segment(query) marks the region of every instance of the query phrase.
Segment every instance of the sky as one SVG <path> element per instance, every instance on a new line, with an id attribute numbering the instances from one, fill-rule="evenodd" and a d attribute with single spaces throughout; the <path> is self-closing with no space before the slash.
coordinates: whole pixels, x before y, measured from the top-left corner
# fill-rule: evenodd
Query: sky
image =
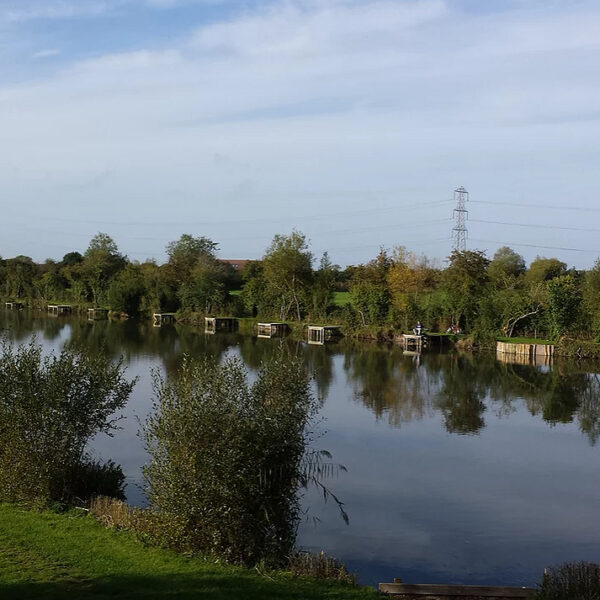
<path id="1" fill-rule="evenodd" d="M 509 245 L 530 261 L 537 255 L 555 256 L 575 267 L 590 267 L 600 253 L 600 3 L 596 0 L 244 0 L 0 0 L 0 255 L 58 259 L 71 250 L 84 251 L 92 235 L 106 231 L 131 260 L 163 259 L 165 245 L 185 232 L 217 241 L 223 258 L 260 258 L 275 233 L 304 232 L 316 257 L 326 250 L 338 265 L 365 263 L 382 247 L 404 246 L 442 261 L 452 250 L 453 189 L 463 186 L 469 191 L 468 248 L 484 250 L 491 256 L 501 245 Z"/>

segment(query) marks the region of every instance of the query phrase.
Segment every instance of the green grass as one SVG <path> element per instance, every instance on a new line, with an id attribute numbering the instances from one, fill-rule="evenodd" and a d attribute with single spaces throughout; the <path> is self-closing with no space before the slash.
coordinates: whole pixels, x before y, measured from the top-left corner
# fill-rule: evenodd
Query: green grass
<path id="1" fill-rule="evenodd" d="M 371 588 L 357 588 L 278 573 L 260 574 L 256 571 L 180 555 L 167 550 L 145 546 L 130 533 L 107 530 L 90 516 L 74 512 L 63 514 L 27 511 L 10 505 L 0 505 L 0 596 L 1 600 L 60 599 L 71 598 L 79 600 L 137 599 L 210 600 L 240 599 L 248 600 L 311 599 L 352 600 L 375 598 L 378 594 Z"/>
<path id="2" fill-rule="evenodd" d="M 510 338 L 504 337 L 498 337 L 497 340 L 503 342 L 513 343 L 518 344 L 529 344 L 548 345 L 552 345 L 556 343 L 549 340 L 537 338 L 525 337 L 514 337 Z"/>
<path id="3" fill-rule="evenodd" d="M 229 293 L 229 295 L 234 296 L 239 296 L 241 294 L 242 290 L 230 290 Z"/>
<path id="4" fill-rule="evenodd" d="M 334 292 L 334 297 L 333 301 L 335 306 L 340 307 L 351 303 L 351 296 L 350 292 Z"/>

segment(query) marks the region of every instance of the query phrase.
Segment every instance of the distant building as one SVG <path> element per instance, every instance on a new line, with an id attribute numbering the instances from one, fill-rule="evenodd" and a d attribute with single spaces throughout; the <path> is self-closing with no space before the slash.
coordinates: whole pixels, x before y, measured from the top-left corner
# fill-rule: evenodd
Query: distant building
<path id="1" fill-rule="evenodd" d="M 247 259 L 220 259 L 221 262 L 229 264 L 237 271 L 242 271 L 247 264 L 254 261 L 252 261 Z"/>

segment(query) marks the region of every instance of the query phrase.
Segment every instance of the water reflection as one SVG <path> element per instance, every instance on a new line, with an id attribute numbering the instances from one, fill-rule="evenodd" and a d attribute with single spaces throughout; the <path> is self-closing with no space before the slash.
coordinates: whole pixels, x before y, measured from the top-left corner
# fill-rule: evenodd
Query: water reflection
<path id="1" fill-rule="evenodd" d="M 593 446 L 600 436 L 600 381 L 592 366 L 586 370 L 576 363 L 558 361 L 552 366 L 536 366 L 496 360 L 492 355 L 465 355 L 432 352 L 417 356 L 404 352 L 400 348 L 349 341 L 334 345 L 315 347 L 290 338 L 264 339 L 227 332 L 209 336 L 199 329 L 176 325 L 153 327 L 150 321 L 134 321 L 89 320 L 72 317 L 50 317 L 42 312 L 1 311 L 0 325 L 3 335 L 15 343 L 27 342 L 33 335 L 48 342 L 68 342 L 74 346 L 101 349 L 114 357 L 123 356 L 129 361 L 145 357 L 159 363 L 169 375 L 178 371 L 184 353 L 196 356 L 209 354 L 218 359 L 228 352 L 237 351 L 249 369 L 257 369 L 262 362 L 280 353 L 302 358 L 309 373 L 313 376 L 319 397 L 326 400 L 335 377 L 334 357 L 341 355 L 343 367 L 353 398 L 393 427 L 430 417 L 437 412 L 441 414 L 446 431 L 453 434 L 478 434 L 486 425 L 486 410 L 502 416 L 509 416 L 521 402 L 532 416 L 538 416 L 550 425 L 575 422 Z"/>
<path id="2" fill-rule="evenodd" d="M 399 347 L 350 342 L 314 347 L 293 339 L 260 339 L 231 332 L 208 336 L 200 329 L 171 325 L 154 329 L 149 321 L 92 321 L 70 317 L 50 318 L 42 312 L 0 311 L 0 330 L 15 343 L 27 342 L 34 333 L 48 350 L 68 343 L 94 348 L 102 347 L 114 356 L 125 355 L 129 377 L 140 377 L 115 438 L 101 437 L 94 440 L 94 451 L 121 464 L 128 478 L 127 498 L 135 504 L 145 500 L 136 485 L 146 456 L 137 434 L 140 420 L 145 418 L 152 400 L 150 372 L 155 366 L 172 375 L 179 369 L 184 352 L 193 355 L 210 354 L 219 360 L 228 354 L 239 355 L 251 372 L 265 359 L 282 352 L 302 358 L 321 399 L 326 432 L 317 442 L 349 469 L 331 484 L 351 515 L 349 528 L 342 524 L 334 506 L 307 495 L 307 506 L 321 506 L 318 528 L 303 527 L 299 541 L 312 551 L 322 549 L 346 561 L 363 582 L 374 583 L 400 576 L 409 581 L 534 585 L 545 566 L 567 560 L 594 560 L 600 551 L 600 523 L 597 518 L 600 481 L 596 476 L 598 461 L 596 444 L 600 434 L 600 372 L 597 365 L 556 361 L 550 366 L 497 361 L 493 355 L 426 352 L 420 356 L 403 353 Z"/>

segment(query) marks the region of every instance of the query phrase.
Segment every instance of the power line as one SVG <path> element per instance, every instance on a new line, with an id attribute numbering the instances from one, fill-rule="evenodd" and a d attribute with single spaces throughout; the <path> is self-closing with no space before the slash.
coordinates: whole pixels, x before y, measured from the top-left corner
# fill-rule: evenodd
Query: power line
<path id="1" fill-rule="evenodd" d="M 600 232 L 600 228 L 585 228 L 561 226 L 556 226 L 537 224 L 529 224 L 505 222 L 499 221 L 489 220 L 473 219 L 469 219 L 470 222 L 494 224 L 500 225 L 511 226 L 524 227 L 528 228 L 551 229 L 565 230 L 569 231 L 592 232 Z"/>
<path id="2" fill-rule="evenodd" d="M 339 217 L 349 215 L 369 214 L 399 210 L 418 210 L 425 207 L 450 203 L 450 199 L 425 202 L 418 204 L 399 205 L 377 208 L 369 208 L 353 210 L 345 210 L 328 213 L 321 213 L 317 215 L 298 215 L 275 218 L 242 219 L 238 220 L 224 219 L 217 221 L 209 221 L 193 222 L 189 221 L 177 222 L 108 221 L 102 220 L 78 219 L 62 218 L 49 216 L 33 215 L 28 216 L 26 220 L 35 219 L 49 221 L 55 221 L 96 225 L 134 226 L 141 227 L 171 227 L 175 226 L 186 227 L 208 227 L 218 225 L 255 224 L 266 223 L 282 223 L 292 220 L 296 221 L 319 220 L 330 217 Z"/>
<path id="3" fill-rule="evenodd" d="M 546 249 L 568 251 L 598 254 L 600 257 L 600 249 L 594 250 L 590 249 L 586 249 L 563 247 L 548 246 L 523 243 L 518 243 L 502 241 L 503 242 L 492 240 L 470 238 L 474 241 L 484 243 L 499 244 L 505 246 L 516 246 L 529 247 L 539 249 Z"/>
<path id="4" fill-rule="evenodd" d="M 479 204 L 485 204 L 505 206 L 525 207 L 542 209 L 563 210 L 577 211 L 596 212 L 600 212 L 600 208 L 568 205 L 551 205 L 543 204 L 521 203 L 494 201 L 477 200 L 472 203 Z"/>

